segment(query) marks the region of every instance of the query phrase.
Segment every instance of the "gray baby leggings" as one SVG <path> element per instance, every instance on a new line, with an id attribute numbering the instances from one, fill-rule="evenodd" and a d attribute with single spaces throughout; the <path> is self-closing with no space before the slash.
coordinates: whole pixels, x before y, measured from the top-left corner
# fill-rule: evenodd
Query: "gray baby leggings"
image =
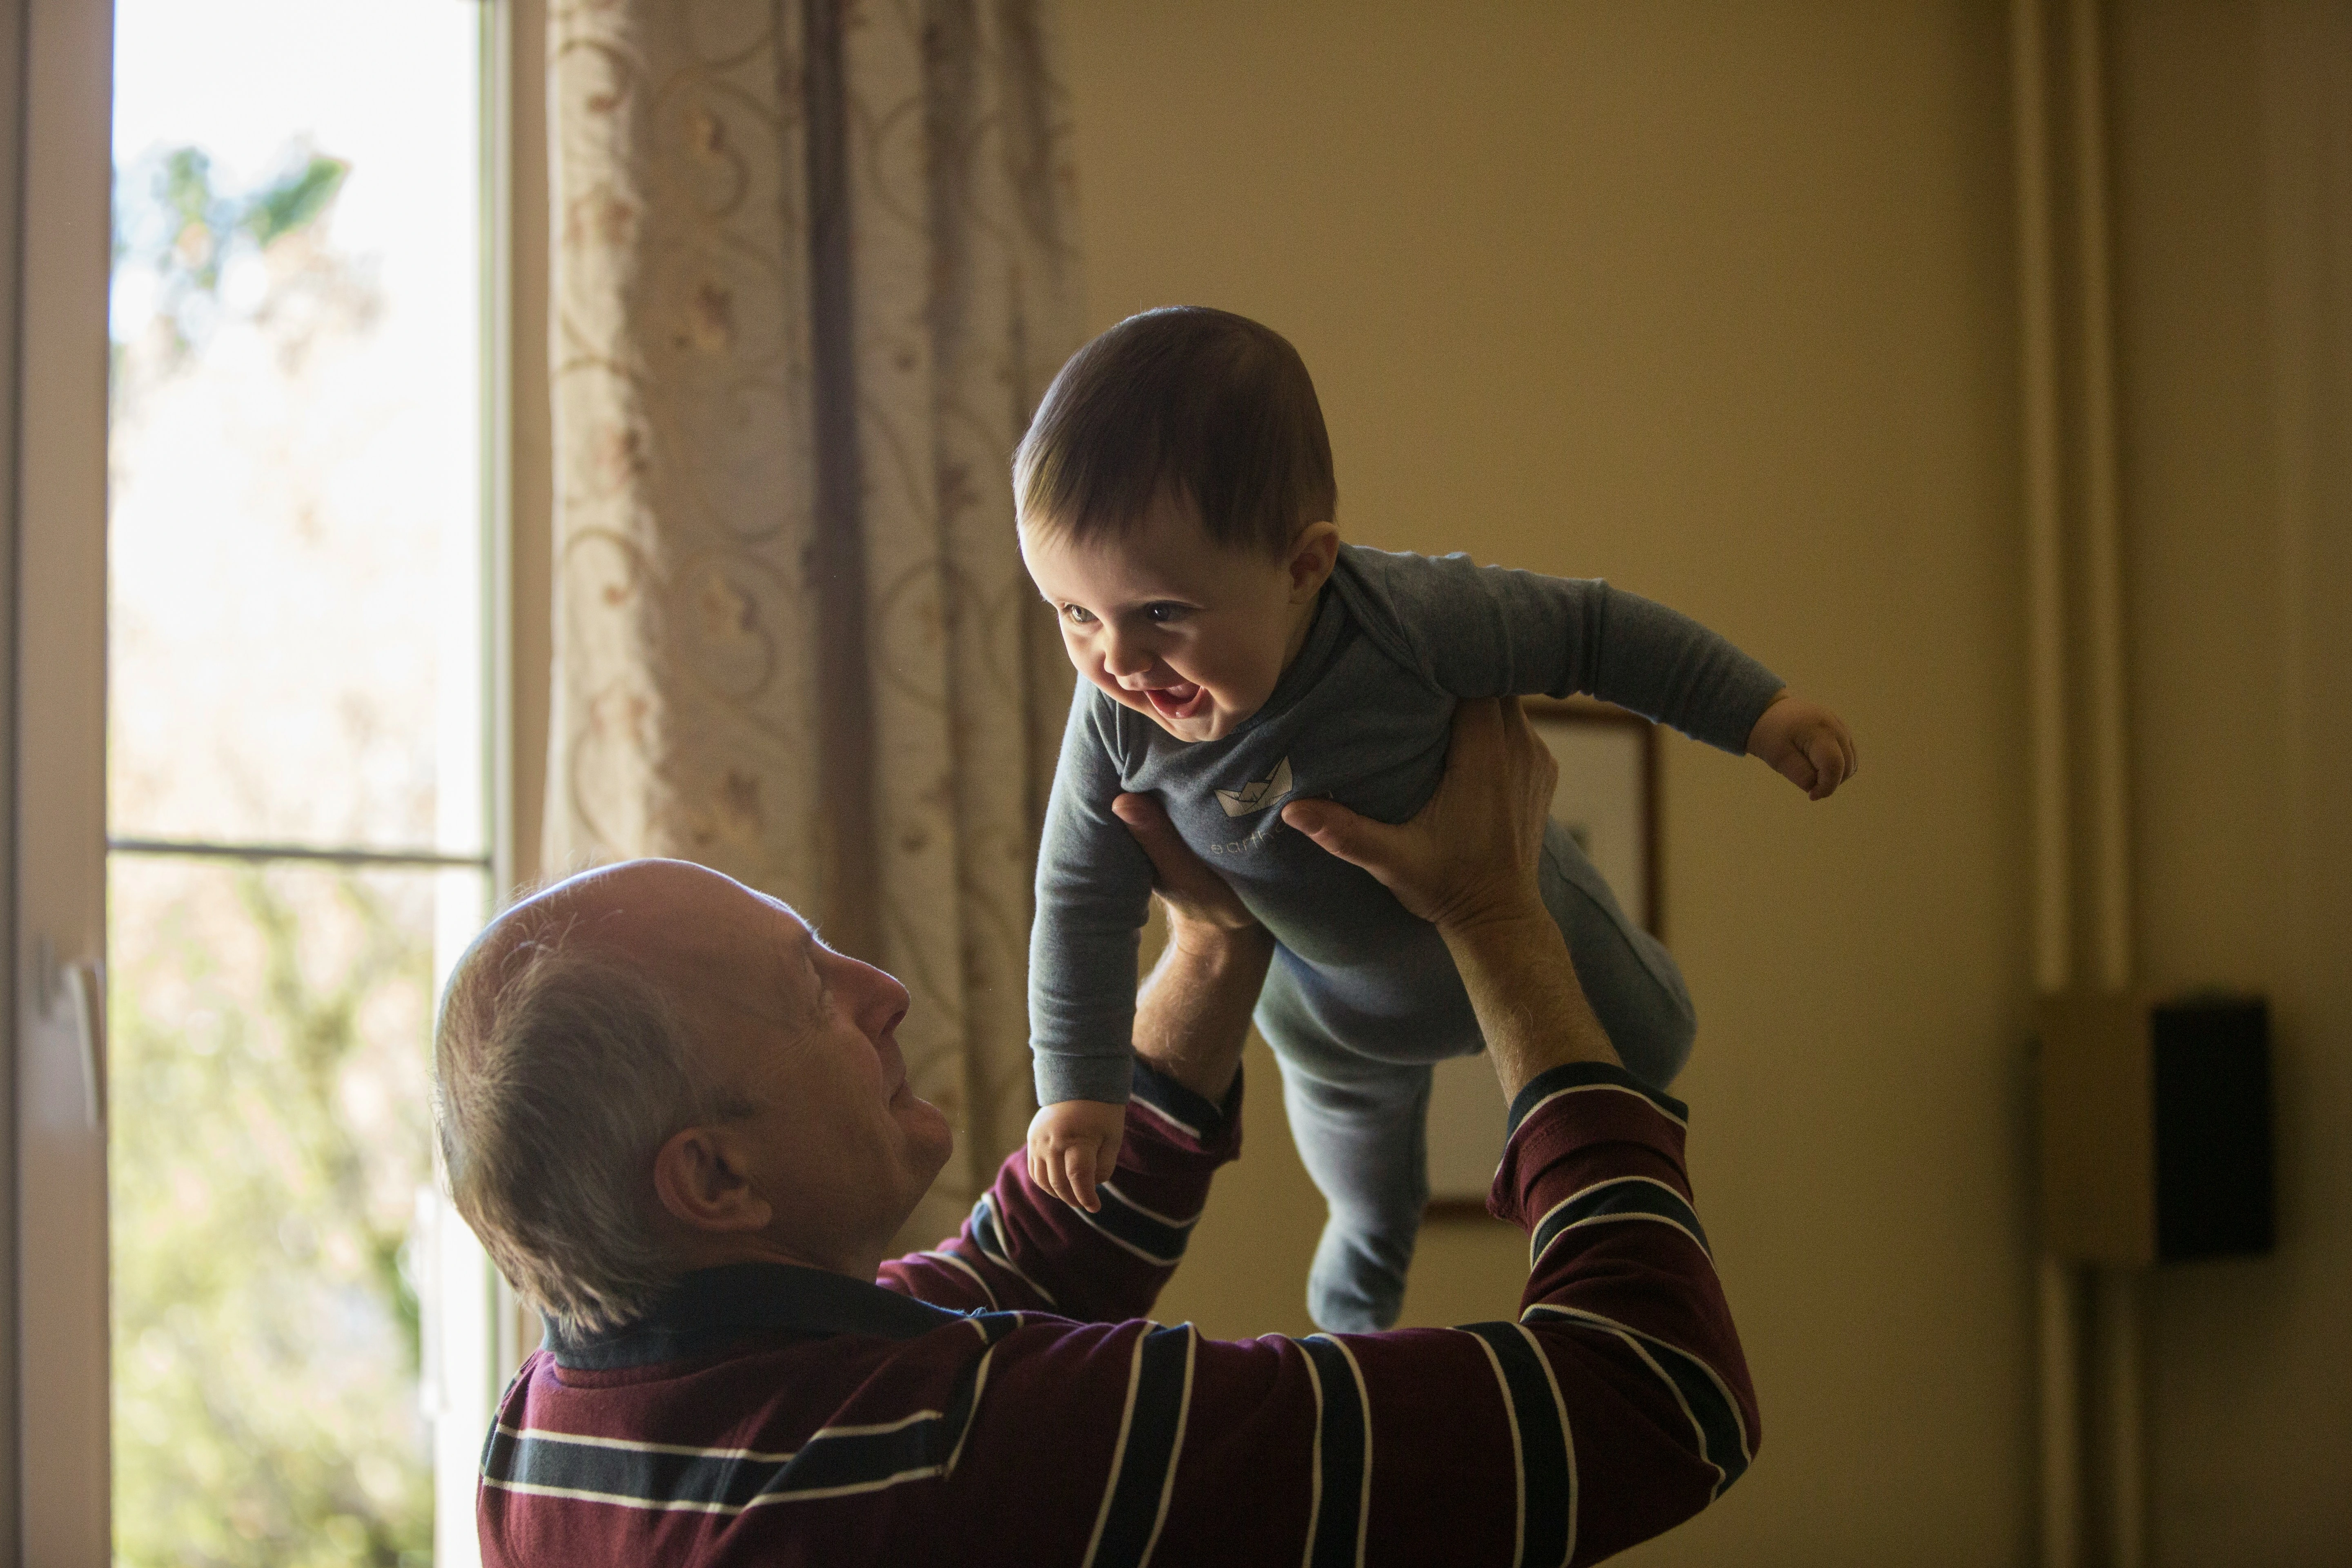
<path id="1" fill-rule="evenodd" d="M 1452 995 L 1430 997 L 1423 1016 L 1380 1019 L 1377 1043 L 1339 1039 L 1330 1017 L 1350 1013 L 1343 978 L 1311 966 L 1280 949 L 1256 1007 L 1255 1021 L 1278 1058 L 1293 1136 L 1306 1167 L 1327 1200 L 1329 1214 L 1311 1267 L 1307 1302 L 1315 1323 L 1329 1331 L 1370 1331 L 1391 1327 L 1400 1312 L 1407 1270 L 1427 1196 L 1425 1121 L 1433 1061 L 1484 1048 L 1455 973 L 1444 970 Z M 1605 881 L 1569 835 L 1555 823 L 1547 835 L 1540 886 L 1546 905 L 1562 931 L 1592 1010 L 1632 1073 L 1657 1088 L 1665 1088 L 1687 1058 L 1695 1032 L 1694 1012 L 1678 968 L 1661 944 L 1631 921 Z"/>

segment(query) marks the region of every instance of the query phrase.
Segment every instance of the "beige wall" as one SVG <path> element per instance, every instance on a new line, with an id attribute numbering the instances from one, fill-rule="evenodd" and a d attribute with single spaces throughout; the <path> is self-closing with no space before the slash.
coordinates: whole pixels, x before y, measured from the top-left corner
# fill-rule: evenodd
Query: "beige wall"
<path id="1" fill-rule="evenodd" d="M 1094 322 L 1184 300 L 1258 315 L 1295 339 L 1323 391 L 1352 538 L 1612 579 L 1707 619 L 1854 722 L 1866 767 L 1850 794 L 1811 806 L 1760 768 L 1681 742 L 1669 748 L 1665 819 L 1670 931 L 1703 1016 L 1693 1068 L 1694 1175 L 1762 1393 L 1769 1440 L 1758 1468 L 1708 1517 L 1635 1555 L 1645 1563 L 2016 1563 L 2032 1560 L 2034 1471 L 2024 1056 L 2028 844 L 2006 6 L 1959 4 L 1465 5 L 1065 0 Z M 2347 777 L 2347 531 L 2341 488 L 2281 522 L 2278 367 L 2263 94 L 2283 52 L 2256 6 L 2123 5 L 2115 25 L 2118 269 L 2144 961 L 2152 979 L 2256 981 L 2279 998 L 2284 1247 L 2276 1260 L 2169 1272 L 2151 1290 L 2153 1479 L 2159 1562 L 2342 1562 L 2352 1550 L 2352 1288 Z M 1298 1294 L 1320 1207 L 1287 1147 L 1270 1063 L 1258 1054 L 1249 1157 L 1225 1178 L 1165 1310 L 1225 1335 L 1305 1327 Z M 1518 1240 L 1497 1226 L 1454 1224 L 1425 1237 L 1407 1310 L 1419 1322 L 1506 1315 L 1524 1273 Z"/>
<path id="2" fill-rule="evenodd" d="M 2113 37 L 2119 350 L 2134 690 L 2139 929 L 2145 973 L 2158 984 L 2232 983 L 2267 990 L 2275 1006 L 2281 1243 L 2275 1258 L 2161 1270 L 2148 1298 L 2154 1560 L 2162 1565 L 2342 1563 L 2352 1560 L 2352 5 L 2168 3 L 2119 8 Z"/>

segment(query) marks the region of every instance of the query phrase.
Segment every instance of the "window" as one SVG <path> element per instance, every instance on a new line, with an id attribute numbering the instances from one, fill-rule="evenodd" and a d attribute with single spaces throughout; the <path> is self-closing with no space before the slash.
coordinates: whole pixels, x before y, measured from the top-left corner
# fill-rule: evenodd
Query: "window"
<path id="1" fill-rule="evenodd" d="M 25 531 L 19 774 L 34 782 L 75 744 L 72 724 L 42 724 L 52 685 L 92 712 L 68 676 L 104 657 L 105 1071 L 74 1080 L 98 1032 L 68 963 L 37 963 L 18 1016 L 34 1091 L 23 1100 L 26 1343 L 71 1363 L 91 1315 L 46 1265 L 89 1238 L 67 1189 L 84 1175 L 71 1138 L 44 1144 L 42 1127 L 103 1129 L 89 1184 L 104 1191 L 110 1337 L 92 1363 L 111 1375 L 94 1426 L 111 1437 L 113 1547 L 118 1562 L 460 1562 L 470 1556 L 472 1475 L 500 1360 L 492 1278 L 469 1236 L 431 1193 L 428 1031 L 440 976 L 504 882 L 495 810 L 499 384 L 493 316 L 499 15 L 488 1 L 118 0 L 112 14 L 114 216 L 108 343 L 77 340 L 86 274 L 108 259 L 49 220 L 103 191 L 84 102 L 108 58 L 102 21 L 43 7 L 28 32 L 24 369 Z M 26 1372 L 27 1560 L 84 1559 L 107 1509 L 32 1473 L 91 1379 Z M 86 347 L 105 351 L 104 648 L 78 640 L 102 606 L 50 552 L 96 559 L 75 531 L 99 493 L 73 466 L 84 412 L 69 395 Z M 79 823 L 48 833 L 47 804 L 93 790 L 26 785 L 19 854 L 35 883 Z M 62 961 L 81 956 L 37 895 L 20 894 L 24 945 Z"/>

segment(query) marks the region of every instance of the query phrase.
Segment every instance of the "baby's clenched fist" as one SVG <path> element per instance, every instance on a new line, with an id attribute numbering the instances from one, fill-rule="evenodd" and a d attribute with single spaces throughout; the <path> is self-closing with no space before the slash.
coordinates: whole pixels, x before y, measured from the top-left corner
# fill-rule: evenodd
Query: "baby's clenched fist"
<path id="1" fill-rule="evenodd" d="M 1091 1213 L 1099 1209 L 1097 1184 L 1108 1178 L 1115 1168 L 1123 1136 L 1124 1107 L 1080 1099 L 1045 1105 L 1033 1119 L 1027 1138 L 1027 1158 L 1031 1180 L 1067 1203 Z"/>
<path id="2" fill-rule="evenodd" d="M 1747 749 L 1817 800 L 1824 799 L 1858 771 L 1858 752 L 1853 734 L 1842 719 L 1827 709 L 1784 692 L 1771 703 L 1751 731 Z"/>

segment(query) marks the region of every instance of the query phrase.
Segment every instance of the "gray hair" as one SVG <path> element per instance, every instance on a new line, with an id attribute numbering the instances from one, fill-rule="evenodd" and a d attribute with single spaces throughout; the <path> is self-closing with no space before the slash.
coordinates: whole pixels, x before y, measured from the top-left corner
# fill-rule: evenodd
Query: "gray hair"
<path id="1" fill-rule="evenodd" d="M 436 1035 L 434 1112 L 451 1199 L 508 1280 L 567 1337 L 604 1332 L 641 1318 L 674 1276 L 652 1234 L 652 1160 L 675 1131 L 738 1112 L 698 1068 L 672 999 L 643 971 L 604 945 L 568 941 L 571 922 L 551 910 L 518 940 L 503 940 L 495 928 L 460 959 L 445 996 Z"/>

